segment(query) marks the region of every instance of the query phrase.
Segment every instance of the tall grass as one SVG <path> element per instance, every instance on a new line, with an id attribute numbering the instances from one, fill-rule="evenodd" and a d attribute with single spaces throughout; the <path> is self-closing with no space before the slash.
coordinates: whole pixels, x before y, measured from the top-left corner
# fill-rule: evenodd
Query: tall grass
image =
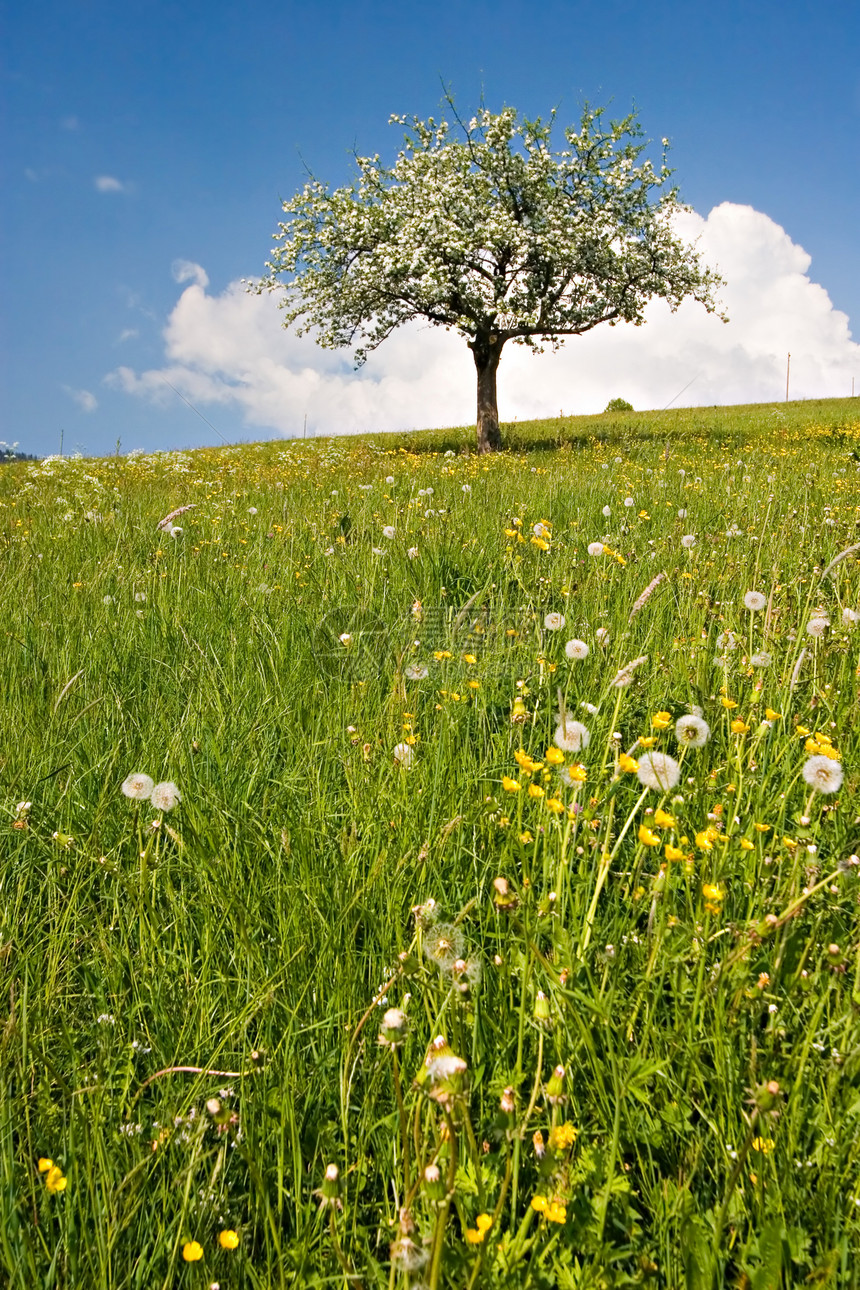
<path id="1" fill-rule="evenodd" d="M 0 470 L 2 601 L 0 723 L 0 939 L 4 1008 L 0 1038 L 0 1264 L 9 1287 L 363 1287 L 860 1286 L 860 938 L 858 934 L 858 554 L 833 559 L 860 540 L 860 415 L 845 402 L 610 416 L 506 427 L 509 452 L 479 459 L 466 430 L 8 465 Z M 132 771 L 177 785 L 182 802 L 165 812 L 120 791 Z M 802 776 L 812 755 L 845 769 L 838 792 L 818 792 Z M 704 747 L 679 747 L 675 722 L 697 709 L 711 730 Z M 678 785 L 647 788 L 650 751 L 680 762 Z M 191 504 L 174 535 L 157 522 Z M 570 660 L 567 640 L 585 641 L 587 658 Z M 767 598 L 761 611 L 743 605 L 751 589 Z"/>

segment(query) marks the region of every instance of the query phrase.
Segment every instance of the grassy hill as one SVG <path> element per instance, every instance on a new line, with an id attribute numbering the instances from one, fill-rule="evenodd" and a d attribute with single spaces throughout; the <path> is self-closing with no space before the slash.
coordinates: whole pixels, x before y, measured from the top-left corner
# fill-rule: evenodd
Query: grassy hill
<path id="1" fill-rule="evenodd" d="M 555 419 L 505 427 L 506 453 L 478 458 L 468 429 L 8 464 L 0 474 L 0 969 L 0 1265 L 11 1287 L 363 1287 L 855 1286 L 860 1284 L 860 1057 L 858 631 L 860 616 L 860 408 L 855 400 Z"/>

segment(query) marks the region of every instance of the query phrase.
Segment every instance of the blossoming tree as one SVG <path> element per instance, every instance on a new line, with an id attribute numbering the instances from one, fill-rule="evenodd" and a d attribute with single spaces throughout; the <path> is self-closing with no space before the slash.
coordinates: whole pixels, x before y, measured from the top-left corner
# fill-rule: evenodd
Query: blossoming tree
<path id="1" fill-rule="evenodd" d="M 501 447 L 496 380 L 501 353 L 508 340 L 541 351 L 602 324 L 643 323 L 647 301 L 662 297 L 674 311 L 686 297 L 698 301 L 711 313 L 717 309 L 714 294 L 721 280 L 673 230 L 673 216 L 682 208 L 666 162 L 666 139 L 659 171 L 642 155 L 646 146 L 634 114 L 605 124 L 602 110 L 584 109 L 579 127 L 564 129 L 566 148 L 552 151 L 553 119 L 530 121 L 509 107 L 496 114 L 483 109 L 469 123 L 439 121 L 393 116 L 391 121 L 408 127 L 404 145 L 390 169 L 377 156 L 356 158 L 358 173 L 353 185 L 333 190 L 315 178 L 282 206 L 287 219 L 279 225 L 267 274 L 251 289 L 281 291 L 286 326 L 298 323 L 298 334 L 313 329 L 322 347 L 353 347 L 357 367 L 400 324 L 417 318 L 461 333 L 472 351 L 477 375 L 477 444 L 482 453 Z"/>

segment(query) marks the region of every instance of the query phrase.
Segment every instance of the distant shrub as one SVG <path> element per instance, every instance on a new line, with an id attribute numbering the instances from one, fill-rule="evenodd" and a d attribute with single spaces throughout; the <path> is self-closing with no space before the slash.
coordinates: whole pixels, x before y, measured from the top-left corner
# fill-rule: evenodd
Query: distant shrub
<path id="1" fill-rule="evenodd" d="M 606 412 L 631 412 L 635 410 L 629 402 L 622 398 L 612 398 L 609 402 L 604 410 Z"/>

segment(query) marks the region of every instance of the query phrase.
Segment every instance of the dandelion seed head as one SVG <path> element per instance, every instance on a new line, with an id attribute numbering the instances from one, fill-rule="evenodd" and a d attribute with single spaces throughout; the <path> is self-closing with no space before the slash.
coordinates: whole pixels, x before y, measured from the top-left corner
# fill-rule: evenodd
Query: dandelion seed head
<path id="1" fill-rule="evenodd" d="M 579 721 L 566 721 L 559 724 L 554 732 L 553 743 L 564 752 L 578 752 L 588 747 L 591 738 L 590 731 Z"/>
<path id="2" fill-rule="evenodd" d="M 815 755 L 808 758 L 803 767 L 802 774 L 805 782 L 819 793 L 828 794 L 837 792 L 842 785 L 844 772 L 841 763 L 823 755 Z"/>
<path id="3" fill-rule="evenodd" d="M 578 661 L 585 659 L 588 655 L 589 651 L 589 647 L 587 643 L 578 639 L 571 639 L 565 643 L 565 653 L 569 660 Z"/>
<path id="4" fill-rule="evenodd" d="M 710 726 L 702 719 L 701 715 L 691 713 L 678 719 L 675 728 L 676 740 L 683 746 L 697 748 L 703 747 L 707 742 L 710 736 Z"/>
<path id="5" fill-rule="evenodd" d="M 666 753 L 657 751 L 644 753 L 638 760 L 637 777 L 643 786 L 663 791 L 667 791 L 676 787 L 680 779 L 680 767 L 678 762 Z"/>
<path id="6" fill-rule="evenodd" d="M 122 793 L 127 797 L 133 800 L 145 800 L 149 799 L 155 787 L 154 780 L 146 774 L 136 772 L 129 775 L 121 786 Z"/>
<path id="7" fill-rule="evenodd" d="M 767 604 L 767 598 L 761 593 L 755 590 L 751 590 L 746 592 L 743 598 L 743 602 L 746 608 L 752 612 L 756 612 L 765 608 Z"/>
<path id="8" fill-rule="evenodd" d="M 168 781 L 157 784 L 153 787 L 150 796 L 150 802 L 156 810 L 167 812 L 173 809 L 181 800 L 181 795 L 175 783 Z"/>

